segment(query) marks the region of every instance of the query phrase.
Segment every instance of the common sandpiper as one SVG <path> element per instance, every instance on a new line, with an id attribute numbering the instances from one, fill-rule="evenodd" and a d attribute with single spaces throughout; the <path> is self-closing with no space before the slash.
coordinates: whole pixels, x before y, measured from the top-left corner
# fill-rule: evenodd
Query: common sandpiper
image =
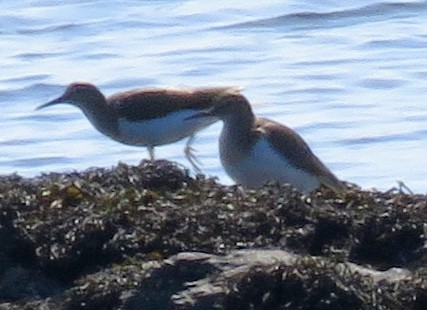
<path id="1" fill-rule="evenodd" d="M 219 149 L 221 162 L 227 174 L 238 184 L 245 188 L 256 189 L 270 181 L 276 181 L 280 183 L 288 183 L 300 191 L 309 193 L 323 185 L 337 192 L 343 192 L 345 188 L 344 184 L 329 170 L 311 150 L 303 138 L 290 128 L 269 119 L 255 116 L 247 99 L 242 94 L 233 94 L 206 111 L 202 111 L 189 117 L 191 119 L 210 118 L 215 117 L 223 122 L 223 127 L 220 137 Z"/>
<path id="2" fill-rule="evenodd" d="M 200 172 L 191 144 L 197 131 L 212 124 L 218 119 L 214 117 L 191 118 L 202 111 L 210 108 L 229 95 L 239 93 L 240 89 L 236 87 L 218 87 L 186 89 L 170 89 L 166 88 L 152 89 L 136 89 L 118 93 L 106 98 L 97 87 L 89 83 L 77 82 L 68 86 L 63 95 L 36 108 L 36 110 L 63 103 L 67 103 L 78 107 L 97 130 L 112 139 L 127 145 L 147 147 L 151 160 L 154 160 L 154 147 L 175 142 L 189 136 L 185 149 L 185 155 L 196 171 Z"/>

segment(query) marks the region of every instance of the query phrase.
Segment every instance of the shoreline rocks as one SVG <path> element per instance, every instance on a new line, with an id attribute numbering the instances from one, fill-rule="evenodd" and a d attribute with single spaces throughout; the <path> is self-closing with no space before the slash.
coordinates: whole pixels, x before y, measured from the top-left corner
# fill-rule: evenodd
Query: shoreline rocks
<path id="1" fill-rule="evenodd" d="M 211 309 L 217 307 L 226 309 L 341 309 L 390 309 L 421 309 L 427 303 L 427 197 L 423 195 L 408 195 L 396 189 L 387 192 L 363 191 L 354 186 L 344 197 L 338 197 L 327 189 L 305 196 L 288 186 L 269 184 L 257 191 L 243 191 L 234 186 L 225 186 L 203 176 L 191 177 L 188 171 L 169 161 L 143 162 L 136 167 L 120 163 L 111 169 L 95 168 L 80 172 L 46 174 L 33 178 L 10 175 L 0 177 L 0 309 Z"/>

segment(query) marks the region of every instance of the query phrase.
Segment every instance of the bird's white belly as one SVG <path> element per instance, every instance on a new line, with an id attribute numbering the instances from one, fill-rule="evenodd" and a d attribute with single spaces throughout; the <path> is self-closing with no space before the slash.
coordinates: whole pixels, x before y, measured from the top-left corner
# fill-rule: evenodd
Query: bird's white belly
<path id="1" fill-rule="evenodd" d="M 120 141 L 127 144 L 145 146 L 153 146 L 171 143 L 182 139 L 189 136 L 199 129 L 206 127 L 216 121 L 216 118 L 202 118 L 186 119 L 189 117 L 200 112 L 196 110 L 182 110 L 178 112 L 171 113 L 163 117 L 149 120 L 144 120 L 140 122 L 135 121 L 131 121 L 121 118 L 118 121 L 119 125 Z"/>
<path id="2" fill-rule="evenodd" d="M 317 177 L 307 172 L 293 166 L 279 153 L 275 151 L 265 139 L 261 139 L 256 144 L 252 151 L 236 163 L 230 163 L 225 158 L 221 158 L 224 168 L 228 174 L 236 183 L 248 188 L 257 188 L 270 181 L 277 181 L 281 183 L 286 183 L 291 184 L 296 188 L 302 191 L 310 191 L 318 187 L 320 183 Z M 233 147 L 229 145 L 227 147 Z"/>

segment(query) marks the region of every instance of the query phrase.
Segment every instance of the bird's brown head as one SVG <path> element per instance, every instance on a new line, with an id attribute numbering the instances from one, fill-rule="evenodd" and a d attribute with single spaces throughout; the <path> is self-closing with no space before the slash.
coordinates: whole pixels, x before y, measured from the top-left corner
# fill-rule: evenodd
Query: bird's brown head
<path id="1" fill-rule="evenodd" d="M 52 106 L 57 104 L 66 103 L 82 108 L 92 103 L 101 101 L 105 101 L 105 98 L 99 90 L 93 85 L 88 83 L 78 82 L 69 85 L 65 91 L 63 95 L 49 102 L 44 104 L 37 107 L 36 110 L 39 110 L 47 107 Z"/>

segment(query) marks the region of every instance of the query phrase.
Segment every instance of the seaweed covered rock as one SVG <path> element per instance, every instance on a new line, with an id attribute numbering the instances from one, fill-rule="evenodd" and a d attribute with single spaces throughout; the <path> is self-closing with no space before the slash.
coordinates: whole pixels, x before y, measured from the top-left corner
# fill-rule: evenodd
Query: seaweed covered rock
<path id="1" fill-rule="evenodd" d="M 394 268 L 384 272 L 378 272 L 350 263 L 335 263 L 325 258 L 305 257 L 282 250 L 240 250 L 232 251 L 226 256 L 211 255 L 203 253 L 181 253 L 165 261 L 165 265 L 153 272 L 140 291 L 129 303 L 132 309 L 138 304 L 147 304 L 153 301 L 148 285 L 155 287 L 157 282 L 165 279 L 164 272 L 168 273 L 168 278 L 184 286 L 172 296 L 173 304 L 179 309 L 212 309 L 216 308 L 237 309 L 279 309 L 285 305 L 289 309 L 359 309 L 363 307 L 375 308 L 380 306 L 385 309 L 396 306 L 395 296 L 390 296 L 374 289 L 379 282 L 383 282 L 383 286 L 391 286 L 397 283 L 411 278 L 411 273 L 407 270 Z M 187 277 L 195 270 L 205 270 L 205 274 L 190 282 Z M 160 303 L 154 298 L 157 303 L 153 307 L 162 307 L 165 303 Z M 401 303 L 402 308 L 407 304 Z"/>
<path id="2" fill-rule="evenodd" d="M 287 185 L 269 184 L 257 191 L 242 191 L 239 187 L 222 185 L 212 179 L 199 176 L 192 178 L 186 169 L 167 161 L 143 161 L 138 167 L 121 164 L 111 169 L 90 169 L 82 172 L 46 174 L 35 178 L 24 178 L 14 175 L 0 177 L 0 309 L 141 309 L 210 309 L 205 305 L 216 305 L 228 309 L 336 309 L 340 301 L 350 309 L 421 309 L 427 298 L 427 196 L 406 194 L 397 189 L 388 192 L 364 191 L 350 185 L 348 194 L 339 197 L 325 189 L 309 195 L 300 193 Z M 202 294 L 204 288 L 210 287 L 212 294 Z M 238 255 L 246 257 L 236 264 Z"/>

